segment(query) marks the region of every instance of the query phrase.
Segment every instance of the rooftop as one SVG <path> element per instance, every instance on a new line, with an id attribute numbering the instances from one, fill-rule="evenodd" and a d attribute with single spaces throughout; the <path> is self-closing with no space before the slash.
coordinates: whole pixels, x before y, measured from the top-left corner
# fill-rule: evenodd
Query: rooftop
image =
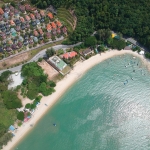
<path id="1" fill-rule="evenodd" d="M 137 40 L 136 42 L 133 38 L 129 38 L 126 40 L 132 43 L 132 44 L 137 45 Z"/>
<path id="2" fill-rule="evenodd" d="M 48 14 L 47 14 L 50 19 L 53 19 L 53 14 L 49 12 Z"/>
<path id="3" fill-rule="evenodd" d="M 57 56 L 52 56 L 54 57 L 50 57 L 49 60 L 51 62 L 60 70 L 62 71 L 67 65 L 66 63 Z"/>
<path id="4" fill-rule="evenodd" d="M 63 58 L 65 58 L 66 59 L 75 57 L 77 54 L 75 51 L 71 51 L 73 52 L 70 52 L 63 54 Z"/>

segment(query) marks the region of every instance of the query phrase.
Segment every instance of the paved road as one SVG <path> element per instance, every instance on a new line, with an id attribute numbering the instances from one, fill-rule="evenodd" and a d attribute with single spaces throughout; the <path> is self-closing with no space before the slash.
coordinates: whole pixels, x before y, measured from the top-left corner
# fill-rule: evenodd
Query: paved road
<path id="1" fill-rule="evenodd" d="M 26 63 L 31 62 L 39 60 L 38 59 L 43 57 L 46 56 L 46 49 L 45 49 L 41 51 L 37 54 L 29 61 Z M 62 49 L 71 48 L 75 46 L 79 45 L 83 42 L 79 42 L 79 43 L 72 45 L 58 45 L 51 47 L 54 48 L 55 50 Z M 20 65 L 16 67 L 8 69 L 0 70 L 0 74 L 5 71 L 8 70 L 13 71 L 11 72 L 21 71 L 21 69 L 24 64 L 23 64 L 21 65 Z"/>

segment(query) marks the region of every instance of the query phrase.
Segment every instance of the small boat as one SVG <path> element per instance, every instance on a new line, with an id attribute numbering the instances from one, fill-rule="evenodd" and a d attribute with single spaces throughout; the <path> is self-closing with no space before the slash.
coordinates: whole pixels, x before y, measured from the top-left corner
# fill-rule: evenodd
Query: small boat
<path id="1" fill-rule="evenodd" d="M 56 126 L 55 122 L 53 125 Z"/>
<path id="2" fill-rule="evenodd" d="M 17 77 L 19 73 L 17 72 L 15 74 Z"/>

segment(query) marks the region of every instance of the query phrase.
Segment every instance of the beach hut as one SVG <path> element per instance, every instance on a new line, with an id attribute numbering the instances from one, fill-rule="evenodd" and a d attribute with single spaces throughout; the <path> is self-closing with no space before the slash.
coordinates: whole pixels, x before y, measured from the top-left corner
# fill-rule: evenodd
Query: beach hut
<path id="1" fill-rule="evenodd" d="M 140 55 L 144 55 L 144 51 L 142 49 L 139 53 Z"/>
<path id="2" fill-rule="evenodd" d="M 9 128 L 10 131 L 14 131 L 15 129 L 15 128 L 12 124 Z"/>
<path id="3" fill-rule="evenodd" d="M 115 33 L 112 33 L 111 37 L 113 38 L 117 35 Z"/>

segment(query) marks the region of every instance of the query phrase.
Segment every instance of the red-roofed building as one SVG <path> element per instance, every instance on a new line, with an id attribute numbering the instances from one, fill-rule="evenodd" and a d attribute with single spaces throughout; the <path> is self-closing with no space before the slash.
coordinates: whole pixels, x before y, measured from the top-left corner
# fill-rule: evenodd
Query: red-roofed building
<path id="1" fill-rule="evenodd" d="M 35 18 L 34 14 L 30 13 L 30 16 L 32 20 L 35 20 Z"/>
<path id="2" fill-rule="evenodd" d="M 34 31 L 34 35 L 37 36 L 39 35 L 37 31 L 35 29 Z"/>
<path id="3" fill-rule="evenodd" d="M 10 5 L 10 6 L 9 8 L 12 13 L 14 11 L 14 7 Z"/>
<path id="4" fill-rule="evenodd" d="M 57 28 L 57 33 L 60 34 L 61 32 L 60 28 Z"/>
<path id="5" fill-rule="evenodd" d="M 53 19 L 53 14 L 49 12 L 48 14 L 47 14 L 50 19 Z"/>
<path id="6" fill-rule="evenodd" d="M 35 11 L 36 9 L 36 7 L 31 7 L 30 9 L 31 11 Z"/>
<path id="7" fill-rule="evenodd" d="M 63 33 L 66 33 L 67 32 L 67 28 L 64 26 L 62 29 Z"/>
<path id="8" fill-rule="evenodd" d="M 20 21 L 22 22 L 26 22 L 25 21 L 23 17 L 20 17 Z"/>
<path id="9" fill-rule="evenodd" d="M 10 20 L 10 24 L 11 26 L 15 26 L 15 24 L 13 20 Z"/>
<path id="10" fill-rule="evenodd" d="M 52 28 L 50 24 L 47 24 L 47 31 L 50 32 L 51 32 Z"/>
<path id="11" fill-rule="evenodd" d="M 38 29 L 38 30 L 41 35 L 43 35 L 43 32 L 41 28 Z"/>
<path id="12" fill-rule="evenodd" d="M 56 25 L 53 21 L 51 24 L 51 25 L 53 29 L 56 29 Z"/>
<path id="13" fill-rule="evenodd" d="M 26 21 L 30 21 L 30 17 L 27 15 L 25 15 L 25 17 Z"/>
<path id="14" fill-rule="evenodd" d="M 1 15 L 5 13 L 4 12 L 2 8 L 0 8 L 0 13 Z"/>
<path id="15" fill-rule="evenodd" d="M 40 10 L 40 13 L 43 18 L 45 15 L 44 11 L 42 10 Z"/>
<path id="16" fill-rule="evenodd" d="M 41 19 L 41 17 L 39 13 L 37 13 L 39 12 L 35 13 L 35 17 L 38 19 Z"/>
<path id="17" fill-rule="evenodd" d="M 18 42 L 17 45 L 20 49 L 22 46 L 22 42 Z"/>
<path id="18" fill-rule="evenodd" d="M 31 10 L 31 6 L 28 4 L 26 4 L 25 7 L 26 11 L 30 11 Z"/>
<path id="19" fill-rule="evenodd" d="M 56 21 L 56 25 L 59 27 L 63 26 L 62 25 L 60 21 Z"/>
<path id="20" fill-rule="evenodd" d="M 24 13 L 25 11 L 25 6 L 23 5 L 19 5 L 19 7 L 20 11 Z"/>
<path id="21" fill-rule="evenodd" d="M 14 15 L 13 11 L 10 11 L 9 14 L 10 18 L 11 17 Z"/>
<path id="22" fill-rule="evenodd" d="M 3 19 L 3 16 L 1 14 L 0 16 L 0 21 L 4 20 Z"/>
<path id="23" fill-rule="evenodd" d="M 47 31 L 46 36 L 49 40 L 51 38 L 51 34 L 48 32 Z"/>
<path id="24" fill-rule="evenodd" d="M 78 54 L 74 51 L 70 52 L 68 52 L 64 54 L 63 55 L 62 57 L 66 59 L 72 58 L 76 56 Z"/>

